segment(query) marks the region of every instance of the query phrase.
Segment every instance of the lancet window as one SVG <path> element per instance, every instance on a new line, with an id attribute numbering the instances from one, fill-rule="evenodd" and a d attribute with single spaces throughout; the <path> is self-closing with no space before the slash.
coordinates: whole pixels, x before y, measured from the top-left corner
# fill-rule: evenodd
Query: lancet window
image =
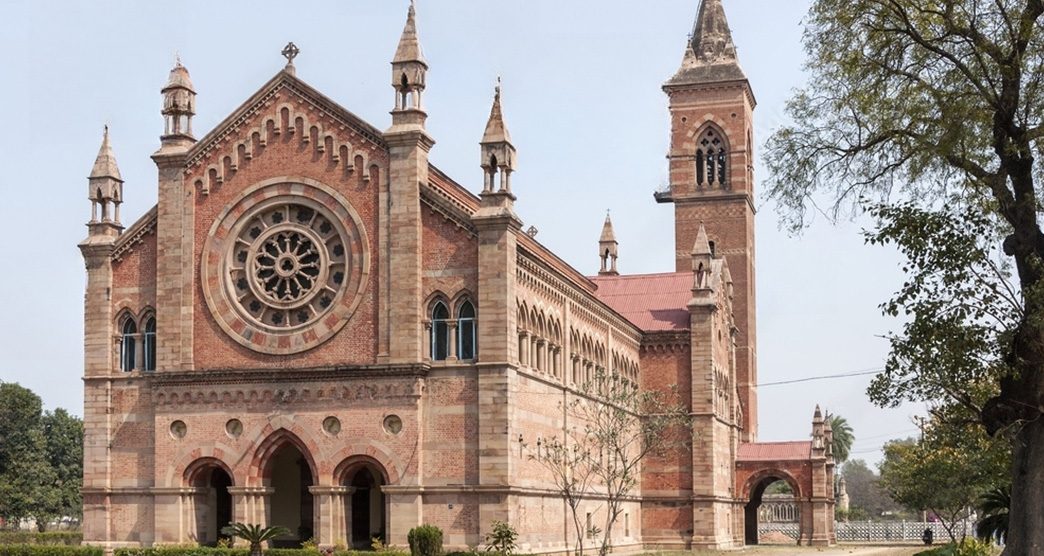
<path id="1" fill-rule="evenodd" d="M 137 335 L 137 327 L 135 321 L 129 315 L 124 321 L 121 328 L 120 347 L 120 369 L 124 372 L 131 372 L 135 370 Z"/>
<path id="2" fill-rule="evenodd" d="M 452 303 L 440 293 L 429 306 L 429 319 L 425 323 L 427 330 L 427 341 L 426 356 L 433 361 L 475 360 L 477 356 L 477 318 L 475 306 L 468 296 L 461 296 Z"/>
<path id="3" fill-rule="evenodd" d="M 696 152 L 696 177 L 697 185 L 701 187 L 725 187 L 727 183 L 727 166 L 728 150 L 724 139 L 716 129 L 709 128 L 698 138 Z"/>

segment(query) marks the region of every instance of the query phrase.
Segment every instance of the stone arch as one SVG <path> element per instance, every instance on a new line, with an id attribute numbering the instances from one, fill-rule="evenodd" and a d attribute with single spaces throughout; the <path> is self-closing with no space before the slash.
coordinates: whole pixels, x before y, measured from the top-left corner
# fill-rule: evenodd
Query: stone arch
<path id="1" fill-rule="evenodd" d="M 270 480 L 272 457 L 285 445 L 289 443 L 301 453 L 312 474 L 313 480 L 319 480 L 320 476 L 315 460 L 315 455 L 320 452 L 317 445 L 312 441 L 307 442 L 294 432 L 286 428 L 281 427 L 270 434 L 258 444 L 250 464 L 248 478 L 250 484 L 257 486 L 267 485 Z"/>
<path id="2" fill-rule="evenodd" d="M 770 478 L 777 480 L 781 480 L 785 482 L 790 486 L 794 493 L 796 498 L 801 498 L 804 494 L 800 483 L 793 474 L 779 467 L 770 467 L 758 471 L 751 475 L 744 484 L 741 494 L 743 499 L 749 499 L 754 492 L 758 485 Z"/>
<path id="3" fill-rule="evenodd" d="M 191 485 L 190 480 L 204 467 L 208 465 L 219 467 L 229 475 L 234 485 L 243 484 L 243 476 L 235 474 L 235 467 L 227 462 L 226 455 L 236 453 L 231 448 L 219 443 L 182 448 L 172 459 L 164 474 L 164 484 L 168 487 L 181 487 Z"/>
<path id="4" fill-rule="evenodd" d="M 371 462 L 380 468 L 386 484 L 393 485 L 398 484 L 402 481 L 405 468 L 402 461 L 394 455 L 392 451 L 382 444 L 372 440 L 351 442 L 334 454 L 330 461 L 338 462 L 329 477 L 334 485 L 340 484 L 352 467 L 363 462 Z"/>
<path id="5" fill-rule="evenodd" d="M 470 301 L 477 312 L 477 300 L 471 291 L 466 288 L 463 288 L 454 295 L 450 302 L 451 314 L 455 316 L 458 314 L 461 306 L 465 301 Z"/>
<path id="6" fill-rule="evenodd" d="M 183 487 L 187 487 L 188 494 L 183 499 L 190 511 L 190 517 L 187 524 L 190 538 L 203 545 L 215 546 L 222 537 L 221 529 L 234 520 L 234 504 L 230 489 L 236 484 L 232 469 L 221 459 L 211 456 L 204 456 L 191 461 L 181 474 Z"/>
<path id="7" fill-rule="evenodd" d="M 779 480 L 786 482 L 794 493 L 794 498 L 798 503 L 797 507 L 799 512 L 799 530 L 797 543 L 801 544 L 802 540 L 810 538 L 810 533 L 807 529 L 807 519 L 800 504 L 803 494 L 807 494 L 803 486 L 792 473 L 779 467 L 769 467 L 757 471 L 750 476 L 744 484 L 741 492 L 742 496 L 741 500 L 745 501 L 744 512 L 744 543 L 750 545 L 759 545 L 759 510 L 761 506 L 763 494 L 769 485 Z"/>
<path id="8" fill-rule="evenodd" d="M 389 520 L 392 518 L 387 496 L 381 488 L 390 484 L 390 474 L 378 459 L 367 454 L 355 454 L 347 457 L 338 465 L 334 472 L 335 484 L 348 490 L 343 500 L 344 514 L 343 524 L 349 546 L 364 549 L 370 546 L 372 537 L 387 538 Z M 334 524 L 335 529 L 342 524 Z"/>

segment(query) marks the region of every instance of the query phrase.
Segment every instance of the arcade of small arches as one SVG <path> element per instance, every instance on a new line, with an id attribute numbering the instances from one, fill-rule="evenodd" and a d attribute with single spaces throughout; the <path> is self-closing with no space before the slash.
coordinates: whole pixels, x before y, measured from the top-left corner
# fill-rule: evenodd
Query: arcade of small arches
<path id="1" fill-rule="evenodd" d="M 517 321 L 518 347 L 519 362 L 521 366 L 543 374 L 548 374 L 560 381 L 562 377 L 563 359 L 563 347 L 562 326 L 557 318 L 536 307 L 529 307 L 524 302 L 519 304 Z"/>
<path id="2" fill-rule="evenodd" d="M 428 318 L 424 323 L 426 330 L 426 358 L 432 361 L 474 360 L 477 356 L 477 335 L 476 310 L 469 294 L 463 293 L 459 295 L 451 302 L 444 294 L 435 293 L 428 304 Z"/>
<path id="3" fill-rule="evenodd" d="M 566 364 L 563 327 L 559 318 L 543 308 L 520 301 L 517 310 L 518 353 L 520 366 L 541 374 L 545 374 L 556 380 L 576 385 L 585 385 L 601 373 L 609 373 L 620 377 L 637 387 L 639 370 L 637 362 L 618 351 L 609 352 L 603 343 L 596 340 L 591 335 L 571 327 L 570 332 L 569 376 L 565 376 Z"/>
<path id="4" fill-rule="evenodd" d="M 146 371 L 150 372 L 156 370 L 156 323 L 155 312 L 150 308 L 146 308 L 137 315 L 128 310 L 121 311 L 116 319 L 118 334 L 115 338 L 119 355 L 118 359 L 119 369 L 123 372 Z"/>
<path id="5" fill-rule="evenodd" d="M 395 480 L 394 470 L 388 462 L 379 461 L 377 456 L 355 454 L 344 457 L 331 473 L 318 468 L 309 448 L 294 434 L 281 428 L 258 444 L 248 471 L 237 473 L 221 459 L 212 455 L 199 457 L 185 466 L 181 475 L 183 483 L 182 505 L 183 521 L 187 526 L 182 532 L 182 540 L 213 546 L 223 537 L 220 529 L 234 521 L 266 524 L 285 527 L 291 532 L 274 540 L 273 546 L 286 548 L 299 547 L 302 542 L 313 538 L 325 544 L 341 544 L 355 548 L 369 548 L 373 538 L 388 539 L 390 508 L 382 488 Z"/>

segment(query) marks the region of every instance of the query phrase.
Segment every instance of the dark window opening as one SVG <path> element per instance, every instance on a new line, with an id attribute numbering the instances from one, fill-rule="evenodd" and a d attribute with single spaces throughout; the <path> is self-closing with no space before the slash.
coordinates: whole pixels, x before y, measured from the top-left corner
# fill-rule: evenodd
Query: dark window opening
<path id="1" fill-rule="evenodd" d="M 465 301 L 461 306 L 458 312 L 458 355 L 459 359 L 466 360 L 474 359 L 476 354 L 476 338 L 475 311 L 471 301 Z"/>
<path id="2" fill-rule="evenodd" d="M 448 329 L 449 311 L 445 304 L 441 300 L 434 305 L 432 312 L 431 345 L 431 356 L 432 360 L 447 360 L 449 353 L 449 336 Z"/>
<path id="3" fill-rule="evenodd" d="M 156 322 L 154 317 L 150 317 L 146 322 L 144 327 L 143 344 L 144 371 L 155 371 L 156 367 Z"/>
<path id="4" fill-rule="evenodd" d="M 121 348 L 120 367 L 123 372 L 130 372 L 134 370 L 135 366 L 136 337 L 137 328 L 132 318 L 127 318 L 123 325 L 121 333 Z"/>

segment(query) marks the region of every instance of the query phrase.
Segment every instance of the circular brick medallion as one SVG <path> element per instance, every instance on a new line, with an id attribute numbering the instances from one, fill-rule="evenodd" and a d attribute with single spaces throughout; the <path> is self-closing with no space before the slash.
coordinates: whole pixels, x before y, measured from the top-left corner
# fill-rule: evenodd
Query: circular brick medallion
<path id="1" fill-rule="evenodd" d="M 180 420 L 176 420 L 171 423 L 170 428 L 170 433 L 172 437 L 179 440 L 185 437 L 187 433 L 187 424 Z"/>
<path id="2" fill-rule="evenodd" d="M 225 427 L 226 432 L 230 438 L 239 438 L 243 431 L 243 425 L 241 421 L 233 418 L 227 421 Z"/>
<path id="3" fill-rule="evenodd" d="M 403 423 L 400 417 L 396 415 L 388 415 L 383 422 L 383 426 L 386 432 L 393 435 L 397 435 L 401 432 Z"/>
<path id="4" fill-rule="evenodd" d="M 327 416 L 323 421 L 322 425 L 325 432 L 335 437 L 341 430 L 341 422 L 337 417 L 333 416 Z"/>
<path id="5" fill-rule="evenodd" d="M 224 331 L 237 342 L 255 351 L 271 354 L 293 354 L 313 348 L 332 337 L 350 318 L 359 305 L 368 280 L 369 266 L 368 242 L 360 218 L 345 198 L 328 186 L 303 178 L 284 178 L 261 183 L 249 189 L 218 216 L 205 243 L 201 268 L 204 297 L 213 316 Z"/>

